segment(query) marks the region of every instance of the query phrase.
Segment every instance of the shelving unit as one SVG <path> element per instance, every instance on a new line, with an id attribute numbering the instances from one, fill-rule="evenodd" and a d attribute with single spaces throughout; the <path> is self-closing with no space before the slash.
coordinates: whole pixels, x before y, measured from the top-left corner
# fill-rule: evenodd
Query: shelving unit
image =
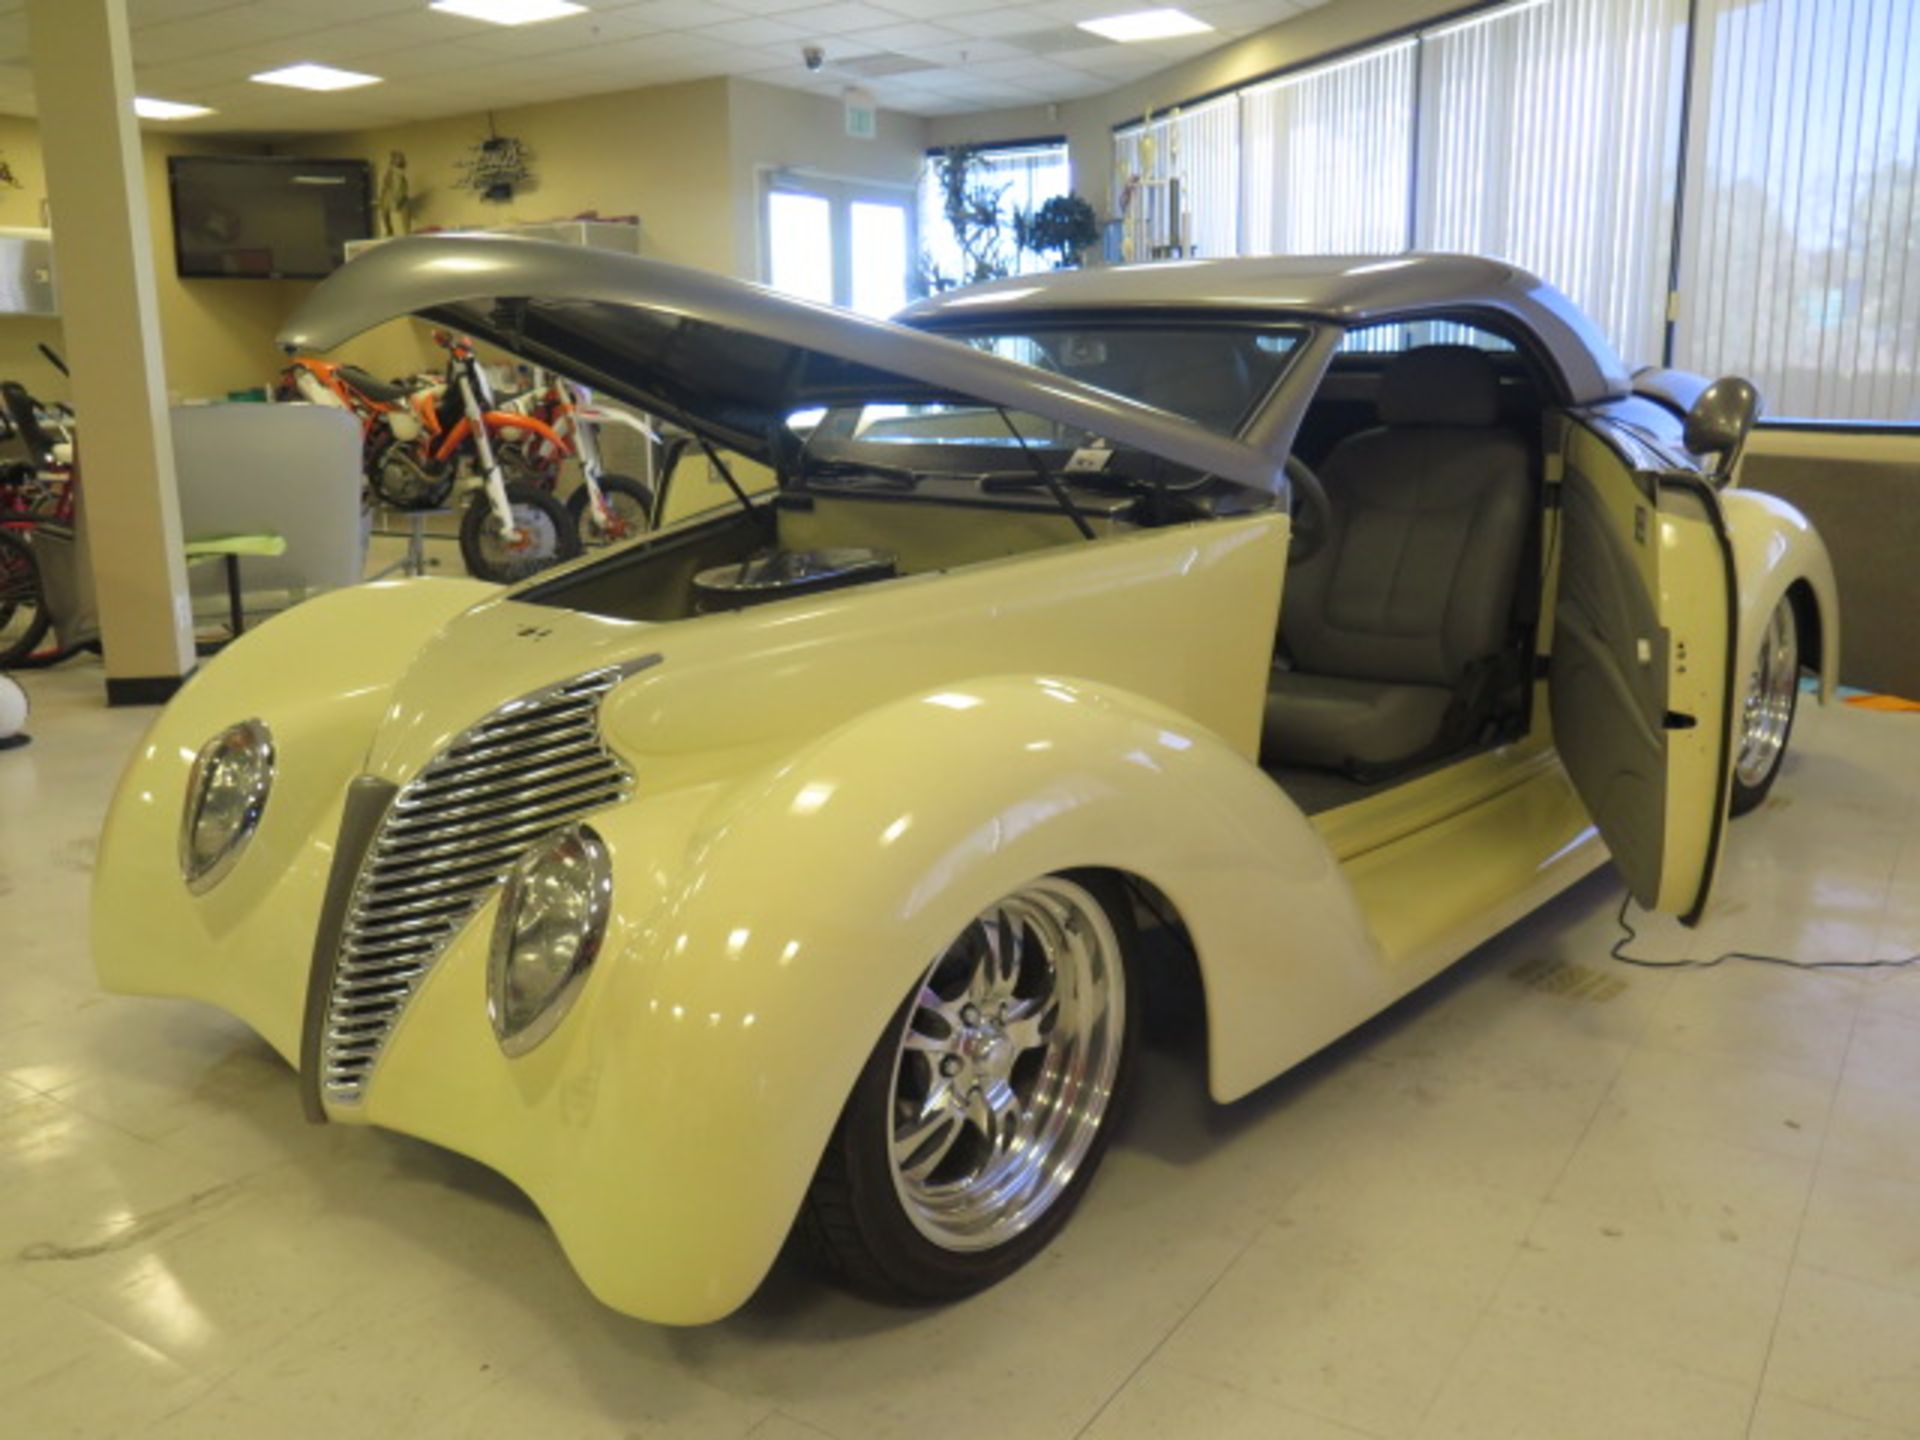
<path id="1" fill-rule="evenodd" d="M 641 254 L 642 225 L 637 221 L 627 222 L 592 220 L 562 220 L 547 222 L 513 224 L 490 227 L 457 227 L 453 230 L 426 233 L 478 233 L 515 235 L 633 255 Z M 345 258 L 349 261 L 395 237 L 377 237 L 347 242 L 344 248 Z"/>

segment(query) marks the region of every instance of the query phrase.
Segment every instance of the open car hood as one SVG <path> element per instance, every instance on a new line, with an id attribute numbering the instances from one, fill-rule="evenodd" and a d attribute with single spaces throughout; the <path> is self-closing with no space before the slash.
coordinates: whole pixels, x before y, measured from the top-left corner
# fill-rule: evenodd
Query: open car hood
<path id="1" fill-rule="evenodd" d="M 795 411 L 852 401 L 970 400 L 1020 410 L 1270 493 L 1285 485 L 1275 460 L 1250 446 L 1133 400 L 920 331 L 777 294 L 763 287 L 660 261 L 524 238 L 482 234 L 454 234 L 394 239 L 358 257 L 318 285 L 281 331 L 277 342 L 288 351 L 326 351 L 385 321 L 412 315 L 474 336 L 764 462 L 769 460 Z"/>

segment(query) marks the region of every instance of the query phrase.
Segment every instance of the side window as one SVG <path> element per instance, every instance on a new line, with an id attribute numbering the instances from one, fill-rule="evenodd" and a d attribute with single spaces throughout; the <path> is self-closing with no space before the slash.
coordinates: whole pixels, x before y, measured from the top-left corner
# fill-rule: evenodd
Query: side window
<path id="1" fill-rule="evenodd" d="M 1393 354 L 1432 345 L 1469 345 L 1493 354 L 1512 354 L 1516 347 L 1494 332 L 1465 322 L 1439 319 L 1425 319 L 1413 321 L 1387 322 L 1349 331 L 1341 343 L 1340 354 Z"/>

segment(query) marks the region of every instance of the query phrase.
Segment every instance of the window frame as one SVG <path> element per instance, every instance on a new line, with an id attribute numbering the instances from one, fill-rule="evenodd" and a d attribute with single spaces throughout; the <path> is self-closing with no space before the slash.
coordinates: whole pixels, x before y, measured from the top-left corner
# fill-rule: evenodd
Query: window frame
<path id="1" fill-rule="evenodd" d="M 772 285 L 774 237 L 771 219 L 771 201 L 776 192 L 811 196 L 826 200 L 829 206 L 829 238 L 831 247 L 833 306 L 853 310 L 852 212 L 856 203 L 882 204 L 900 207 L 905 213 L 907 270 L 904 276 L 904 305 L 915 299 L 914 263 L 919 247 L 917 192 L 913 186 L 894 182 L 787 168 L 762 170 L 757 212 L 758 244 L 758 274 L 760 283 Z"/>

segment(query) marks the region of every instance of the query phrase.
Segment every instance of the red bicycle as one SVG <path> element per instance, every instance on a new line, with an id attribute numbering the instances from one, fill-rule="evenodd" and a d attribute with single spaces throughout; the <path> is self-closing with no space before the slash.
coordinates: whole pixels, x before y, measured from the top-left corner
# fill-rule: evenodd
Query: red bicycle
<path id="1" fill-rule="evenodd" d="M 4 409 L 5 433 L 0 438 L 0 669 L 48 658 L 39 654 L 52 622 L 32 533 L 47 525 L 71 526 L 74 518 L 77 468 L 71 411 L 39 403 L 18 381 L 0 382 L 0 404 Z M 59 356 L 42 344 L 41 351 L 64 374 L 67 370 Z"/>

